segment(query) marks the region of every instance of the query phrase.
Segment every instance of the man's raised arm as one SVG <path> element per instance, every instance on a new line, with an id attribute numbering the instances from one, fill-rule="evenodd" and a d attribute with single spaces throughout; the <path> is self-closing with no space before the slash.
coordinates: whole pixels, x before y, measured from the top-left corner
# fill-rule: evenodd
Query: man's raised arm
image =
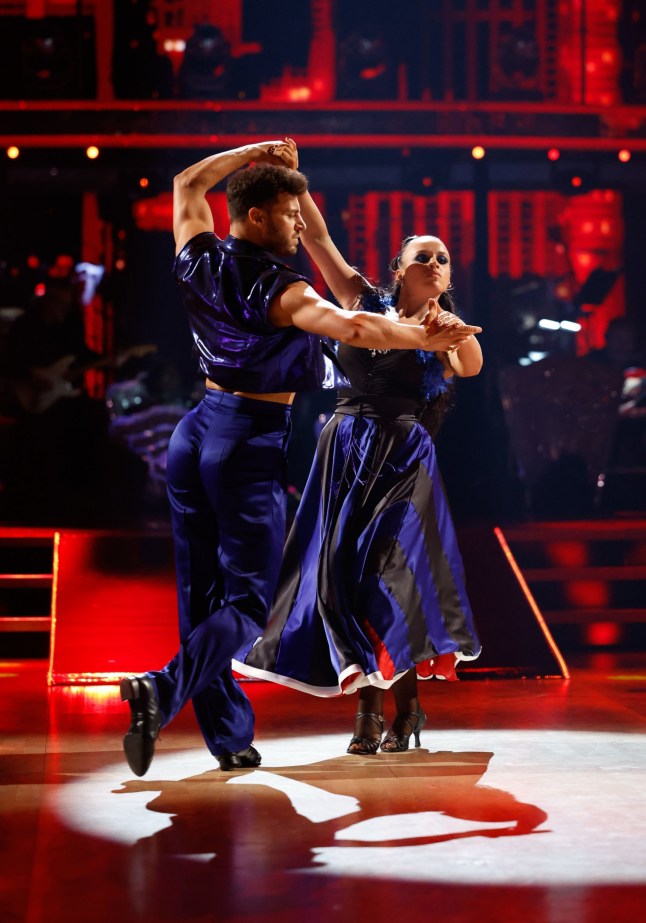
<path id="1" fill-rule="evenodd" d="M 212 155 L 185 169 L 174 178 L 173 197 L 173 227 L 177 254 L 192 237 L 204 231 L 214 231 L 214 225 L 211 210 L 206 199 L 206 193 L 219 182 L 251 161 L 283 162 L 280 156 L 273 155 L 273 150 L 282 144 L 278 141 L 266 141 L 244 146 Z"/>

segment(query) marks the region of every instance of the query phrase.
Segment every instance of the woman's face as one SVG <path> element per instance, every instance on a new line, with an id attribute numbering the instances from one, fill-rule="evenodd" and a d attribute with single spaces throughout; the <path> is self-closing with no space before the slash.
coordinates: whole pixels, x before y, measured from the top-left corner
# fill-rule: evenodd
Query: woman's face
<path id="1" fill-rule="evenodd" d="M 405 290 L 412 295 L 418 291 L 428 297 L 437 297 L 448 289 L 450 282 L 451 265 L 448 250 L 440 239 L 429 235 L 416 237 L 408 243 L 400 257 L 396 278 L 403 283 Z"/>

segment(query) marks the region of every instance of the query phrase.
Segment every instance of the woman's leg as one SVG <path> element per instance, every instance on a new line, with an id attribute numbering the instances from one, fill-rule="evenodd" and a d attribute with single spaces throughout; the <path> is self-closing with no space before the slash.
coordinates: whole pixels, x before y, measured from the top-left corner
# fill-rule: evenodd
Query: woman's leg
<path id="1" fill-rule="evenodd" d="M 419 732 L 423 726 L 426 718 L 419 705 L 416 670 L 412 668 L 403 675 L 392 687 L 396 705 L 397 713 L 392 725 L 381 746 L 382 750 L 386 752 L 396 752 L 408 749 L 409 739 L 412 733 L 416 738 L 416 745 L 419 746 Z"/>
<path id="2" fill-rule="evenodd" d="M 360 690 L 355 721 L 354 735 L 346 752 L 358 755 L 373 754 L 377 752 L 383 732 L 383 690 L 373 686 L 366 686 Z"/>

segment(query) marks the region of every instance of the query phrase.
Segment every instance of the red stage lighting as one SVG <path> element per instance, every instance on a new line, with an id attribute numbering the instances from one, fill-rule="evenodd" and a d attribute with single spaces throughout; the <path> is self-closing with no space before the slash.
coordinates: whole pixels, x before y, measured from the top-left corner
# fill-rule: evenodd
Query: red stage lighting
<path id="1" fill-rule="evenodd" d="M 576 607 L 602 609 L 608 607 L 610 600 L 610 590 L 608 582 L 604 580 L 573 580 L 565 586 L 565 594 L 569 603 Z"/>
<path id="2" fill-rule="evenodd" d="M 588 547 L 585 542 L 579 541 L 563 541 L 561 542 L 550 542 L 546 547 L 547 554 L 551 562 L 555 565 L 563 567 L 569 567 L 584 566 L 588 564 Z"/>
<path id="3" fill-rule="evenodd" d="M 613 646 L 619 643 L 622 639 L 622 626 L 613 622 L 600 622 L 587 625 L 585 629 L 585 637 L 586 643 L 592 646 Z"/>

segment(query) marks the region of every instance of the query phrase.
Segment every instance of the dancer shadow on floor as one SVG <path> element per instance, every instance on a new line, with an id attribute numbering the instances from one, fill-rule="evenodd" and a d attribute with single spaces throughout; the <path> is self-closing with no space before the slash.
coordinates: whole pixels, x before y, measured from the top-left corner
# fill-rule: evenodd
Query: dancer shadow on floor
<path id="1" fill-rule="evenodd" d="M 214 770 L 179 781 L 149 780 L 126 781 L 117 794 L 159 792 L 147 809 L 171 816 L 170 826 L 138 842 L 134 849 L 144 848 L 156 861 L 163 856 L 199 858 L 208 862 L 209 880 L 227 880 L 227 893 L 237 894 L 255 880 L 259 889 L 271 879 L 278 888 L 279 871 L 319 869 L 326 863 L 318 855 L 330 849 L 384 848 L 426 846 L 464 838 L 517 836 L 535 833 L 548 815 L 535 805 L 521 802 L 506 791 L 479 784 L 493 755 L 489 752 L 433 752 L 417 750 L 402 754 L 362 758 L 344 756 L 305 765 L 262 768 L 230 774 Z M 390 857 L 385 851 L 380 866 L 387 879 Z"/>

